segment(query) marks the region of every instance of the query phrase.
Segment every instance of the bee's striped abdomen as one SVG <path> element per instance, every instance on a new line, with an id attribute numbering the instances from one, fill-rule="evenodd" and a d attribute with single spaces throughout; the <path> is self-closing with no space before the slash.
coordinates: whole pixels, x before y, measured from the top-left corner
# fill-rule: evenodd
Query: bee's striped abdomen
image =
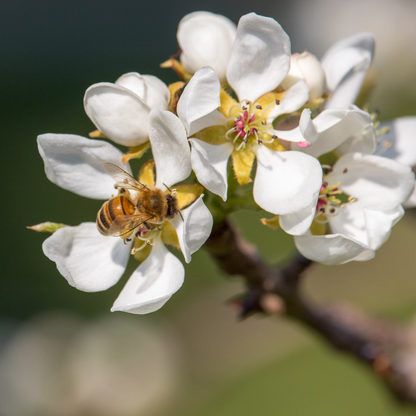
<path id="1" fill-rule="evenodd" d="M 108 235 L 111 225 L 119 215 L 133 215 L 134 211 L 134 206 L 132 202 L 125 196 L 120 195 L 111 199 L 103 204 L 97 215 L 96 223 L 99 231 L 104 235 Z"/>

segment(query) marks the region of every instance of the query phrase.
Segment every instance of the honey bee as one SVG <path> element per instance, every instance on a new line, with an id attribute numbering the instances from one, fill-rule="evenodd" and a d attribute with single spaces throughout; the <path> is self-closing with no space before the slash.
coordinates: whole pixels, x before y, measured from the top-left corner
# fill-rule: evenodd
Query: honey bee
<path id="1" fill-rule="evenodd" d="M 111 163 L 104 163 L 104 167 L 107 172 L 116 182 L 114 186 L 118 191 L 118 195 L 105 202 L 97 214 L 96 224 L 101 234 L 108 236 L 118 236 L 127 241 L 137 227 L 143 225 L 146 230 L 150 230 L 159 228 L 155 224 L 161 223 L 166 219 L 172 219 L 179 213 L 176 195 L 176 190 L 172 190 L 165 185 L 170 193 L 165 193 L 161 190 L 157 188 L 152 188 L 136 180 L 129 174 L 117 166 Z"/>

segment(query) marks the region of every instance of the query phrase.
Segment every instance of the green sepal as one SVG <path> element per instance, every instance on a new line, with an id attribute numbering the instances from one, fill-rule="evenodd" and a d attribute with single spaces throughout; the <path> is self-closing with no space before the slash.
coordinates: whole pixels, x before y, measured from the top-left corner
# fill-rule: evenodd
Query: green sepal
<path id="1" fill-rule="evenodd" d="M 273 230 L 281 229 L 279 221 L 279 216 L 277 215 L 269 219 L 265 218 L 260 219 L 261 223 L 266 226 Z"/>
<path id="2" fill-rule="evenodd" d="M 26 228 L 39 232 L 46 232 L 53 233 L 59 229 L 67 226 L 66 224 L 49 222 L 45 222 L 32 226 L 27 226 Z"/>

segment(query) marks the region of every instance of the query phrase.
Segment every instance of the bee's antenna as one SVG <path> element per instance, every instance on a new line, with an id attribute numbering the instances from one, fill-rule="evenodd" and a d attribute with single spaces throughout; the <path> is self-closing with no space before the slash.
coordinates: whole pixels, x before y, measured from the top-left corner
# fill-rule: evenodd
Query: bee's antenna
<path id="1" fill-rule="evenodd" d="M 170 193 L 172 193 L 172 189 L 167 186 L 167 185 L 163 183 L 164 186 L 168 189 Z"/>
<path id="2" fill-rule="evenodd" d="M 184 222 L 184 219 L 181 212 L 179 210 L 179 214 L 183 222 Z"/>
<path id="3" fill-rule="evenodd" d="M 176 189 L 172 189 L 167 186 L 167 185 L 163 183 L 163 184 L 168 190 L 173 197 L 176 197 L 177 194 L 177 190 Z"/>

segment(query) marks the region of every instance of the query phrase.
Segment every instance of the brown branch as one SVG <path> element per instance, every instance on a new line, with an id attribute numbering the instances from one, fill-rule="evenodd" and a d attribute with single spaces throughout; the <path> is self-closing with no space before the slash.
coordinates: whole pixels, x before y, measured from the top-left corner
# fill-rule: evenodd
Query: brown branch
<path id="1" fill-rule="evenodd" d="M 416 405 L 416 374 L 413 374 L 409 365 L 413 349 L 409 330 L 381 320 L 369 317 L 349 306 L 342 305 L 324 306 L 313 303 L 304 297 L 299 283 L 303 274 L 313 262 L 298 254 L 284 269 L 271 268 L 267 265 L 253 246 L 246 242 L 227 219 L 214 228 L 213 232 L 204 246 L 216 261 L 221 269 L 230 275 L 237 275 L 243 278 L 247 287 L 247 292 L 243 297 L 241 303 L 242 315 L 260 311 L 270 313 L 272 308 L 268 310 L 264 301 L 269 295 L 280 301 L 274 304 L 279 306 L 275 312 L 284 310 L 286 316 L 310 328 L 332 346 L 347 353 L 365 364 L 385 385 L 396 399 Z"/>

